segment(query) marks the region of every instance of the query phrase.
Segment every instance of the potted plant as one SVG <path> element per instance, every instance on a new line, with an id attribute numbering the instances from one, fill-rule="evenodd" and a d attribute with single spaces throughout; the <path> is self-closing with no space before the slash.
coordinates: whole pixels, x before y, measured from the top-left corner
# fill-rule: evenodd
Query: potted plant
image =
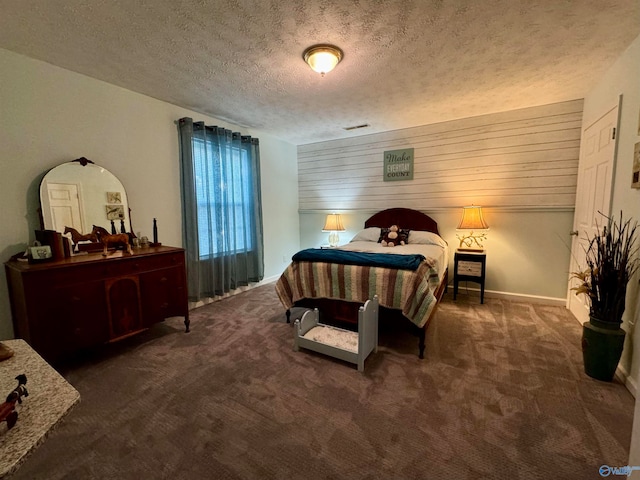
<path id="1" fill-rule="evenodd" d="M 627 284 L 638 268 L 636 237 L 637 222 L 632 224 L 631 220 L 623 221 L 621 212 L 619 223 L 610 218 L 600 232 L 590 239 L 586 251 L 586 267 L 584 271 L 572 273 L 572 277 L 579 280 L 579 284 L 573 288 L 577 294 L 586 294 L 590 307 L 590 321 L 583 324 L 582 346 L 585 371 L 590 377 L 610 382 L 613 378 L 624 347 L 625 331 L 620 327 L 625 307 Z"/>

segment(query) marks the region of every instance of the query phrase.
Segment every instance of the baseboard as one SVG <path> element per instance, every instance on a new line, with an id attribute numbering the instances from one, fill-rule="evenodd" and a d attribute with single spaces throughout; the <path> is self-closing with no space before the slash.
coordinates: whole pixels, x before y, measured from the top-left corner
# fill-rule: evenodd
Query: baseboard
<path id="1" fill-rule="evenodd" d="M 561 298 L 512 293 L 489 290 L 485 290 L 485 298 L 491 298 L 502 299 L 511 301 L 541 304 L 553 306 L 566 306 L 566 298 Z M 280 278 L 280 275 L 277 275 L 265 278 L 261 281 L 248 286 L 239 288 L 222 296 L 195 303 L 190 309 L 210 303 L 254 288 L 275 282 Z M 464 288 L 463 291 L 472 291 L 479 294 L 481 289 L 473 288 Z M 451 283 L 448 288 L 453 289 L 453 285 Z"/>
<path id="2" fill-rule="evenodd" d="M 637 398 L 637 386 L 636 382 L 632 377 L 627 370 L 620 365 L 618 365 L 615 375 L 627 388 L 634 398 Z"/>
<path id="3" fill-rule="evenodd" d="M 566 306 L 566 298 L 562 298 L 541 296 L 504 292 L 489 290 L 485 290 L 485 298 L 494 298 L 518 302 L 533 303 L 554 306 Z M 472 287 L 471 288 L 465 287 L 462 291 L 472 291 L 479 294 L 481 289 Z M 453 289 L 453 285 L 451 283 L 448 288 Z"/>
<path id="4" fill-rule="evenodd" d="M 276 282 L 280 277 L 282 275 L 275 275 L 267 278 L 265 278 L 260 282 L 255 285 L 256 287 L 270 283 Z"/>
<path id="5" fill-rule="evenodd" d="M 211 303 L 216 302 L 221 300 L 235 295 L 276 281 L 279 279 L 280 275 L 265 278 L 261 281 L 247 286 L 240 287 L 236 289 L 221 296 L 216 296 L 218 297 L 204 299 L 197 302 L 189 302 L 189 310 L 191 310 Z"/>

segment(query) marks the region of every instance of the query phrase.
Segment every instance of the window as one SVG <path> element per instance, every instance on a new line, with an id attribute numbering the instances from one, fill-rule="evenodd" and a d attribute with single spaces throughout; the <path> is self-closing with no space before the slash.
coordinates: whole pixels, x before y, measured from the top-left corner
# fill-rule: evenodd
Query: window
<path id="1" fill-rule="evenodd" d="M 205 140 L 193 138 L 193 146 L 196 174 L 196 194 L 198 209 L 198 233 L 199 255 L 201 259 L 228 254 L 234 254 L 253 250 L 252 236 L 245 226 L 246 222 L 254 218 L 252 194 L 250 186 L 254 183 L 247 150 L 234 146 L 228 148 L 227 157 L 229 162 L 227 176 L 220 173 L 220 161 L 208 162 L 207 151 L 213 151 L 213 143 L 210 139 Z M 216 225 L 222 226 L 217 230 Z"/>
<path id="2" fill-rule="evenodd" d="M 194 122 L 189 118 L 179 119 L 181 181 L 182 189 L 183 245 L 187 255 L 187 263 L 189 300 L 194 301 L 223 294 L 250 283 L 262 280 L 264 272 L 262 215 L 261 206 L 259 140 L 215 126 L 205 126 L 203 122 Z"/>

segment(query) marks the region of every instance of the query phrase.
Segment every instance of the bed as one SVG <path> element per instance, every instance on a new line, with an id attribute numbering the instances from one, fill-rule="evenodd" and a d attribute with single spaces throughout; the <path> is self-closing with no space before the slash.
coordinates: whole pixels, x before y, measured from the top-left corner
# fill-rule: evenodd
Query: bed
<path id="1" fill-rule="evenodd" d="M 437 224 L 431 217 L 419 211 L 403 208 L 392 208 L 376 213 L 365 221 L 364 228 L 349 243 L 336 249 L 307 249 L 297 253 L 276 284 L 276 291 L 282 304 L 287 310 L 287 321 L 290 322 L 290 309 L 294 307 L 318 308 L 323 316 L 341 323 L 356 323 L 358 316 L 358 309 L 368 299 L 378 294 L 380 306 L 380 317 L 402 317 L 412 323 L 419 338 L 419 358 L 424 358 L 425 333 L 446 288 L 448 280 L 448 245 L 439 235 Z M 386 229 L 395 224 L 404 230 L 409 230 L 407 245 L 393 247 L 383 247 L 378 241 L 382 229 Z M 352 261 L 352 257 L 365 258 L 365 262 Z M 387 266 L 385 256 L 392 262 Z M 366 263 L 374 258 L 373 263 Z"/>

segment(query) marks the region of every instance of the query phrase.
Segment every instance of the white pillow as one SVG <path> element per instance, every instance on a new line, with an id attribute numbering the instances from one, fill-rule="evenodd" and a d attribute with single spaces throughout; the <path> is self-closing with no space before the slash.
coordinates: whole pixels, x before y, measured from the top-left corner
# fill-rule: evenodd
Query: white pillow
<path id="1" fill-rule="evenodd" d="M 438 245 L 444 248 L 447 246 L 447 242 L 438 235 L 432 232 L 414 230 L 410 230 L 408 241 L 408 244 L 428 244 Z"/>
<path id="2" fill-rule="evenodd" d="M 352 242 L 357 241 L 361 241 L 378 242 L 381 232 L 381 227 L 369 227 L 362 230 L 355 235 L 351 241 Z"/>

